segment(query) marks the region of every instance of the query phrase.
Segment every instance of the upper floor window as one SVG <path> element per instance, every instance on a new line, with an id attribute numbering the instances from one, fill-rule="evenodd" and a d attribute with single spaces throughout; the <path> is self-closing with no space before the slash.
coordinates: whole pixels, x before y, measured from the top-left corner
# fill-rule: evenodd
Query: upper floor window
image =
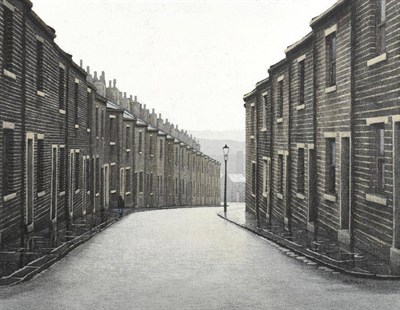
<path id="1" fill-rule="evenodd" d="M 130 127 L 127 126 L 126 129 L 126 149 L 129 149 L 130 147 Z"/>
<path id="2" fill-rule="evenodd" d="M 377 4 L 376 25 L 376 34 L 377 42 L 376 40 L 377 48 L 377 53 L 378 55 L 384 53 L 386 49 L 386 0 L 377 0 Z"/>
<path id="3" fill-rule="evenodd" d="M 256 164 L 254 161 L 252 164 L 252 177 L 251 190 L 253 195 L 255 195 L 256 191 Z"/>
<path id="4" fill-rule="evenodd" d="M 266 128 L 267 126 L 267 113 L 268 97 L 268 93 L 264 93 L 263 96 L 263 128 Z"/>
<path id="5" fill-rule="evenodd" d="M 160 139 L 160 161 L 163 157 L 163 141 L 164 140 Z"/>
<path id="6" fill-rule="evenodd" d="M 65 107 L 65 71 L 61 66 L 59 69 L 59 107 L 60 109 L 64 109 Z"/>
<path id="7" fill-rule="evenodd" d="M 101 137 L 104 138 L 104 134 L 105 122 L 105 114 L 103 109 L 101 112 L 101 125 L 100 123 L 101 129 Z"/>
<path id="8" fill-rule="evenodd" d="M 251 115 L 249 116 L 251 117 L 250 121 L 251 135 L 254 136 L 255 128 L 255 109 L 253 104 L 250 111 Z"/>
<path id="9" fill-rule="evenodd" d="M 305 96 L 305 61 L 303 60 L 298 63 L 299 81 L 299 105 L 300 105 L 304 104 Z"/>
<path id="10" fill-rule="evenodd" d="M 142 131 L 139 131 L 138 142 L 138 152 L 141 153 L 142 153 L 142 141 L 143 137 L 142 139 L 143 134 Z"/>
<path id="11" fill-rule="evenodd" d="M 75 124 L 78 124 L 79 108 L 79 83 L 74 82 L 74 100 L 75 116 L 74 114 L 75 120 Z"/>
<path id="12" fill-rule="evenodd" d="M 79 184 L 80 178 L 80 153 L 75 153 L 75 173 L 74 188 L 76 192 L 79 189 L 80 183 Z"/>
<path id="13" fill-rule="evenodd" d="M 42 40 L 37 40 L 36 43 L 37 43 L 36 48 L 36 57 L 37 55 L 36 62 L 36 70 L 37 74 L 36 79 L 37 90 L 39 91 L 43 91 L 44 87 L 44 44 Z"/>
<path id="14" fill-rule="evenodd" d="M 327 85 L 328 87 L 336 85 L 336 34 L 335 32 L 326 37 L 326 41 L 327 61 Z"/>
<path id="15" fill-rule="evenodd" d="M 59 178 L 58 183 L 59 181 L 59 190 L 60 192 L 64 192 L 66 188 L 66 152 L 65 147 L 60 147 L 59 169 Z"/>
<path id="16" fill-rule="evenodd" d="M 12 71 L 13 67 L 13 53 L 14 41 L 13 37 L 14 33 L 13 28 L 14 20 L 13 11 L 7 7 L 4 6 L 3 16 L 4 22 L 4 26 L 3 49 L 3 68 L 9 71 Z"/>
<path id="17" fill-rule="evenodd" d="M 150 135 L 149 142 L 149 152 L 151 156 L 154 156 L 154 148 L 153 141 L 153 137 L 154 136 Z"/>
<path id="18" fill-rule="evenodd" d="M 279 172 L 278 181 L 278 193 L 283 194 L 284 190 L 284 162 L 283 155 L 278 155 L 278 174 Z"/>
<path id="19" fill-rule="evenodd" d="M 284 101 L 283 84 L 283 80 L 282 80 L 278 82 L 278 117 L 281 118 L 283 117 L 283 109 Z"/>
<path id="20" fill-rule="evenodd" d="M 96 107 L 95 112 L 95 133 L 96 137 L 100 136 L 98 135 L 99 131 L 98 129 L 99 125 L 99 109 L 100 108 Z"/>

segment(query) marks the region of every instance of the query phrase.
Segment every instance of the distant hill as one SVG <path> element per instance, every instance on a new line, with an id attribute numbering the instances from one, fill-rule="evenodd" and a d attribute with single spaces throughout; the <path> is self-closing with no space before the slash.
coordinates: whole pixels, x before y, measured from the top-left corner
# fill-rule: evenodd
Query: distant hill
<path id="1" fill-rule="evenodd" d="M 201 151 L 206 154 L 222 163 L 223 163 L 223 152 L 222 148 L 226 143 L 229 147 L 228 168 L 228 173 L 239 173 L 244 174 L 244 168 L 245 146 L 245 142 L 238 141 L 225 139 L 223 140 L 218 140 L 204 139 L 200 138 Z M 222 166 L 221 173 L 223 173 L 223 168 Z"/>
<path id="2" fill-rule="evenodd" d="M 191 134 L 198 139 L 219 140 L 231 140 L 243 142 L 245 141 L 245 131 L 240 130 L 228 131 L 218 131 L 205 130 L 201 131 L 190 131 Z"/>

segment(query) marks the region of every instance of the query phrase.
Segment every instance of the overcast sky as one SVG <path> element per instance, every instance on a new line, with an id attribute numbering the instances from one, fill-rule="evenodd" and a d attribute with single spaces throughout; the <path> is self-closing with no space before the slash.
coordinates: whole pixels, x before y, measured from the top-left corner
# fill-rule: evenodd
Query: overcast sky
<path id="1" fill-rule="evenodd" d="M 123 92 L 138 96 L 138 100 L 183 129 L 192 130 L 244 130 L 243 94 L 252 90 L 256 82 L 265 78 L 269 67 L 284 57 L 284 49 L 310 32 L 309 21 L 331 6 L 336 0 L 280 0 L 246 1 L 147 1 L 121 0 L 33 0 L 33 8 L 44 21 L 55 29 L 57 34 L 56 42 L 67 52 L 72 54 L 76 64 L 83 58 L 85 68 L 88 64 L 92 71 L 106 71 L 106 80 L 117 79 L 117 87 Z"/>

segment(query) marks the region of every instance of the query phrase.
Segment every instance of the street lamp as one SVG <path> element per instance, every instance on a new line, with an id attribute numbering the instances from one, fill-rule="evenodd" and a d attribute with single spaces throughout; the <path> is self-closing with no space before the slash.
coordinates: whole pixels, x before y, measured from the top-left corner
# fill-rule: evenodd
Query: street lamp
<path id="1" fill-rule="evenodd" d="M 227 163 L 229 152 L 229 148 L 226 144 L 222 149 L 223 149 L 223 151 L 225 166 L 224 189 L 224 213 L 226 216 L 227 208 Z"/>

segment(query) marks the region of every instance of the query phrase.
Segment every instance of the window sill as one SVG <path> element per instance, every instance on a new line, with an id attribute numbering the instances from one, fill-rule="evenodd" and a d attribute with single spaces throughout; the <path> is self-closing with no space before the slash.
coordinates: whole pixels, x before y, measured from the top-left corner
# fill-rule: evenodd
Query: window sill
<path id="1" fill-rule="evenodd" d="M 253 136 L 252 134 L 250 137 L 251 140 L 254 140 L 255 138 L 254 134 Z"/>
<path id="2" fill-rule="evenodd" d="M 283 194 L 279 193 L 277 193 L 276 196 L 278 199 L 283 200 Z"/>
<path id="3" fill-rule="evenodd" d="M 111 146 L 115 146 L 117 144 L 114 142 L 110 142 L 109 145 Z"/>
<path id="4" fill-rule="evenodd" d="M 61 192 L 57 195 L 60 197 L 64 196 L 66 192 L 64 191 Z"/>
<path id="5" fill-rule="evenodd" d="M 43 91 L 37 90 L 36 94 L 41 97 L 45 97 L 45 93 Z"/>
<path id="6" fill-rule="evenodd" d="M 16 75 L 10 71 L 9 71 L 5 69 L 3 69 L 3 75 L 14 80 L 16 80 Z"/>
<path id="7" fill-rule="evenodd" d="M 368 202 L 372 202 L 380 205 L 387 206 L 387 199 L 379 195 L 375 194 L 369 194 L 367 193 L 365 197 L 365 198 Z"/>
<path id="8" fill-rule="evenodd" d="M 127 153 L 131 152 L 131 149 L 126 149 L 126 151 Z"/>
<path id="9" fill-rule="evenodd" d="M 269 194 L 265 192 L 261 195 L 265 198 L 268 198 Z"/>
<path id="10" fill-rule="evenodd" d="M 42 191 L 38 193 L 37 196 L 38 198 L 42 197 L 46 195 L 46 192 L 44 191 Z"/>
<path id="11" fill-rule="evenodd" d="M 101 140 L 100 139 L 97 135 L 96 138 L 97 140 Z"/>
<path id="12" fill-rule="evenodd" d="M 387 60 L 387 53 L 384 53 L 367 61 L 367 67 L 373 66 Z"/>
<path id="13" fill-rule="evenodd" d="M 89 194 L 92 192 L 88 191 L 86 193 L 87 195 L 91 195 Z"/>
<path id="14" fill-rule="evenodd" d="M 131 192 L 127 192 L 126 191 L 125 196 L 131 195 Z"/>
<path id="15" fill-rule="evenodd" d="M 251 196 L 254 198 L 257 196 L 253 193 L 251 193 Z"/>
<path id="16" fill-rule="evenodd" d="M 153 153 L 152 155 L 151 153 L 150 157 L 154 157 Z"/>
<path id="17" fill-rule="evenodd" d="M 138 152 L 139 156 L 140 155 L 144 154 L 142 152 Z"/>
<path id="18" fill-rule="evenodd" d="M 89 133 L 91 132 L 91 129 L 89 128 L 88 127 L 86 131 Z"/>
<path id="19" fill-rule="evenodd" d="M 75 190 L 75 194 L 79 194 L 80 193 L 80 189 L 76 189 L 78 190 Z"/>
<path id="20" fill-rule="evenodd" d="M 337 88 L 336 85 L 335 85 L 325 88 L 325 94 L 330 94 L 328 93 L 336 92 Z"/>
<path id="21" fill-rule="evenodd" d="M 150 193 L 150 196 L 153 196 L 154 194 L 155 193 Z"/>
<path id="22" fill-rule="evenodd" d="M 332 202 L 336 202 L 336 200 L 337 200 L 335 195 L 330 194 L 326 193 L 324 193 L 323 198 L 324 200 Z"/>
<path id="23" fill-rule="evenodd" d="M 260 130 L 262 132 L 266 132 L 267 131 L 267 127 L 266 129 L 265 127 Z"/>
<path id="24" fill-rule="evenodd" d="M 95 197 L 99 197 L 100 195 L 100 193 L 96 193 Z"/>
<path id="25" fill-rule="evenodd" d="M 64 115 L 66 114 L 66 110 L 62 109 L 59 109 L 59 114 Z"/>
<path id="26" fill-rule="evenodd" d="M 302 105 L 297 105 L 296 110 L 298 111 L 306 109 L 305 108 L 305 104 L 300 104 Z"/>
<path id="27" fill-rule="evenodd" d="M 283 117 L 279 118 L 276 120 L 277 125 L 278 124 L 283 123 Z"/>
<path id="28" fill-rule="evenodd" d="M 15 198 L 16 198 L 17 194 L 18 193 L 14 193 L 7 195 L 3 197 L 3 201 L 6 202 L 11 200 Z"/>
<path id="29" fill-rule="evenodd" d="M 306 198 L 303 193 L 298 193 L 300 192 L 296 193 L 296 197 L 302 200 L 306 200 L 304 199 Z"/>
<path id="30" fill-rule="evenodd" d="M 77 125 L 76 123 L 74 126 L 75 129 L 78 129 L 79 127 L 78 123 Z"/>
<path id="31" fill-rule="evenodd" d="M 143 192 L 139 192 L 139 195 L 143 195 Z"/>
<path id="32" fill-rule="evenodd" d="M 110 192 L 111 194 L 115 194 L 116 192 L 116 190 L 111 190 Z"/>

